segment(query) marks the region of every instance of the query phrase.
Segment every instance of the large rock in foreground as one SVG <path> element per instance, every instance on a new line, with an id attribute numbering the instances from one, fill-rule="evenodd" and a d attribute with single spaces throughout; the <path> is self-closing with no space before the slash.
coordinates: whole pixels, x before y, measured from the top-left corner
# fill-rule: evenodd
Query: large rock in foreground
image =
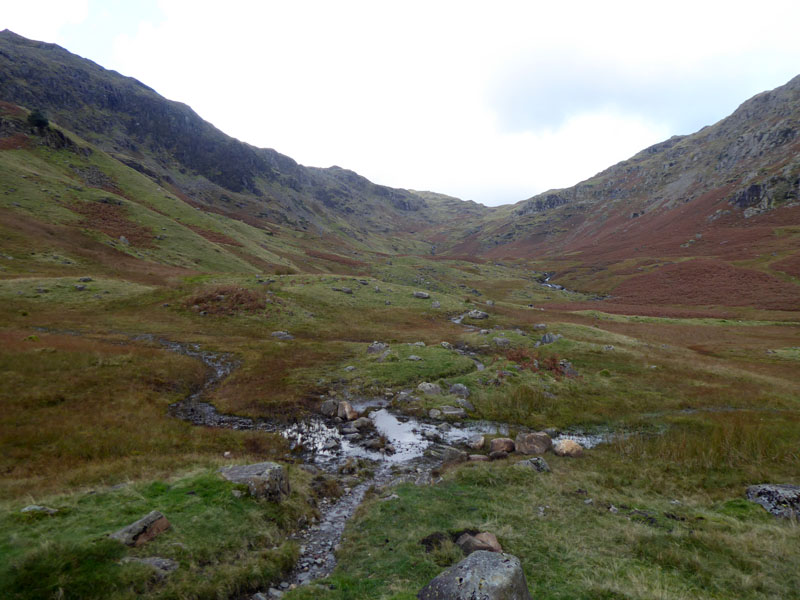
<path id="1" fill-rule="evenodd" d="M 460 562 L 446 570 L 435 578 L 418 593 L 417 599 L 424 600 L 531 600 L 526 581 L 519 559 L 511 555 L 479 550 L 474 552 Z"/>
<path id="2" fill-rule="evenodd" d="M 549 435 L 544 432 L 535 432 L 531 433 L 519 433 L 516 438 L 515 443 L 516 451 L 527 455 L 539 455 L 543 454 L 552 447 L 552 441 Z"/>
<path id="3" fill-rule="evenodd" d="M 135 522 L 109 535 L 110 538 L 117 540 L 129 546 L 140 546 L 154 538 L 162 532 L 169 528 L 170 524 L 166 517 L 159 511 L 152 511 L 152 512 Z"/>
<path id="4" fill-rule="evenodd" d="M 746 496 L 748 500 L 759 504 L 772 514 L 778 517 L 787 518 L 800 517 L 800 486 L 784 484 L 761 484 L 748 487 L 746 491 Z"/>
<path id="5" fill-rule="evenodd" d="M 249 465 L 240 465 L 220 468 L 220 472 L 225 479 L 235 483 L 247 485 L 250 495 L 259 498 L 265 498 L 272 501 L 280 501 L 290 493 L 289 481 L 283 466 L 273 462 L 265 462 Z"/>

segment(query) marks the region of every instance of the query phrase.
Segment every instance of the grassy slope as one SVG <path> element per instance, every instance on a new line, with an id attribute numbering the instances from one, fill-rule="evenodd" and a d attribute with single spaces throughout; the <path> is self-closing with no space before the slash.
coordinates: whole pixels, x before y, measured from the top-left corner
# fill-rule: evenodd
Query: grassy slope
<path id="1" fill-rule="evenodd" d="M 426 580 L 459 557 L 452 545 L 429 557 L 416 542 L 431 532 L 475 526 L 495 531 L 506 548 L 522 557 L 529 580 L 541 597 L 650 598 L 790 597 L 797 588 L 798 554 L 793 525 L 765 519 L 762 509 L 742 502 L 743 487 L 754 482 L 800 482 L 796 444 L 800 429 L 797 313 L 722 307 L 735 318 L 646 317 L 585 310 L 589 297 L 544 288 L 535 280 L 535 264 L 520 260 L 489 264 L 430 257 L 428 244 L 401 240 L 398 247 L 421 255 L 374 256 L 368 248 L 392 249 L 390 239 L 330 248 L 313 235 L 275 227 L 271 233 L 198 209 L 95 149 L 89 156 L 32 144 L 28 149 L 0 151 L 0 343 L 2 471 L 2 581 L 5 595 L 49 596 L 62 587 L 69 598 L 95 591 L 102 596 L 209 597 L 275 582 L 297 550 L 277 540 L 313 510 L 305 473 L 293 470 L 294 500 L 281 511 L 232 498 L 230 488 L 211 473 L 228 450 L 241 462 L 285 458 L 286 448 L 275 435 L 195 428 L 166 416 L 167 406 L 196 387 L 204 375 L 200 364 L 133 336 L 146 333 L 234 354 L 241 367 L 209 396 L 222 410 L 255 416 L 290 417 L 314 407 L 319 392 L 348 388 L 366 393 L 414 387 L 421 380 L 468 384 L 478 417 L 537 427 L 620 427 L 640 433 L 617 444 L 592 450 L 584 460 L 549 459 L 555 472 L 541 477 L 496 464 L 455 468 L 436 487 L 399 487 L 397 500 L 368 502 L 350 528 L 331 589 L 293 592 L 290 597 L 411 598 Z M 156 507 L 168 512 L 175 529 L 145 551 L 175 558 L 182 566 L 167 582 L 153 582 L 143 568 L 115 564 L 125 550 L 102 541 L 103 534 Z M 490 313 L 490 319 L 470 322 L 490 333 L 469 332 L 449 320 L 475 307 Z M 32 501 L 65 509 L 56 517 L 23 519 L 18 510 Z M 488 368 L 479 373 L 472 362 L 440 346 L 441 341 L 468 344 Z M 364 350 L 373 339 L 390 343 L 390 359 L 382 363 Z M 455 399 L 447 396 L 410 403 L 405 410 L 420 413 Z M 536 349 L 537 322 L 564 338 Z M 102 172 L 107 190 L 89 186 L 75 169 Z M 580 377 L 565 377 L 558 363 L 568 359 Z M 270 332 L 289 330 L 296 340 L 279 342 Z M 77 567 L 82 563 L 101 565 L 93 575 Z M 431 300 L 412 298 L 418 288 L 431 292 Z M 110 212 L 75 211 L 76 205 Z M 225 551 L 208 557 L 218 543 Z"/>

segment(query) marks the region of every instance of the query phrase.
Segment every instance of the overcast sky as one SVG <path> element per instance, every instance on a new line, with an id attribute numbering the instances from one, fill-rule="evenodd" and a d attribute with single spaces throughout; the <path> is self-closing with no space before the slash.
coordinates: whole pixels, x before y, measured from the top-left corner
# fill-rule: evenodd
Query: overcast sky
<path id="1" fill-rule="evenodd" d="M 658 2 L 419 1 L 380 1 L 100 0 L 0 0 L 0 25 L 27 37 L 56 43 L 103 66 L 137 78 L 166 97 L 186 103 L 221 130 L 253 145 L 273 148 L 308 166 L 345 166 L 380 184 L 444 193 L 493 205 L 518 201 L 549 189 L 570 186 L 670 135 L 691 133 L 726 116 L 751 95 L 781 85 L 800 72 L 800 45 L 797 41 L 800 1 Z"/>

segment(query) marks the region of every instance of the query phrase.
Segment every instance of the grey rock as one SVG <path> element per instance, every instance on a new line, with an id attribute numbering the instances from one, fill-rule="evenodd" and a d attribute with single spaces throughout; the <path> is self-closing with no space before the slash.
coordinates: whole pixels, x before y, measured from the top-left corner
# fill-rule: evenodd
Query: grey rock
<path id="1" fill-rule="evenodd" d="M 500 337 L 494 337 L 492 341 L 495 345 L 502 348 L 506 348 L 510 347 L 510 342 L 511 341 L 506 338 Z"/>
<path id="2" fill-rule="evenodd" d="M 766 510 L 777 517 L 786 518 L 797 518 L 800 514 L 800 486 L 785 484 L 761 484 L 757 485 L 749 486 L 746 491 L 746 495 L 747 499 L 760 505 Z"/>
<path id="3" fill-rule="evenodd" d="M 493 300 L 486 300 L 486 304 L 489 306 L 494 306 L 494 304 L 495 304 Z"/>
<path id="4" fill-rule="evenodd" d="M 563 373 L 569 377 L 578 377 L 580 374 L 569 361 L 563 359 L 559 361 L 559 365 L 561 368 Z"/>
<path id="5" fill-rule="evenodd" d="M 430 294 L 426 292 L 420 291 L 417 291 L 413 292 L 413 297 L 416 298 L 422 299 L 426 299 L 430 298 Z"/>
<path id="6" fill-rule="evenodd" d="M 435 578 L 416 595 L 419 600 L 531 600 L 525 576 L 518 558 L 508 554 L 480 550 L 473 553 L 455 565 L 449 568 Z"/>
<path id="7" fill-rule="evenodd" d="M 468 398 L 470 394 L 469 387 L 468 389 L 466 385 L 459 383 L 452 385 L 449 390 L 449 393 L 457 396 L 461 398 Z"/>
<path id="8" fill-rule="evenodd" d="M 328 399 L 323 402 L 320 407 L 320 411 L 323 415 L 328 417 L 332 417 L 336 415 L 338 410 L 338 401 L 332 399 Z"/>
<path id="9" fill-rule="evenodd" d="M 220 473 L 226 479 L 234 483 L 247 485 L 250 495 L 257 498 L 265 498 L 272 501 L 280 501 L 289 496 L 290 490 L 289 480 L 283 466 L 273 462 L 263 462 L 249 465 L 240 465 L 220 468 Z"/>
<path id="10" fill-rule="evenodd" d="M 533 326 L 533 329 L 536 330 L 542 331 L 547 329 L 547 325 L 543 323 L 538 323 Z"/>
<path id="11" fill-rule="evenodd" d="M 440 411 L 444 417 L 462 419 L 466 417 L 466 411 L 462 408 L 445 405 L 440 407 Z"/>
<path id="12" fill-rule="evenodd" d="M 74 289 L 77 291 L 84 291 L 88 288 L 87 287 L 86 285 L 82 285 L 78 284 L 74 286 Z"/>
<path id="13" fill-rule="evenodd" d="M 57 511 L 59 510 L 48 507 L 39 505 L 29 505 L 21 509 L 20 513 L 45 513 L 49 515 L 53 515 L 59 512 Z"/>
<path id="14" fill-rule="evenodd" d="M 458 406 L 469 412 L 474 412 L 475 408 L 473 404 L 468 400 L 463 398 L 460 398 L 456 400 Z"/>
<path id="15" fill-rule="evenodd" d="M 486 319 L 489 317 L 488 313 L 475 309 L 473 309 L 467 313 L 467 317 L 474 319 Z"/>
<path id="16" fill-rule="evenodd" d="M 371 427 L 373 424 L 372 420 L 366 417 L 360 417 L 352 422 L 352 427 L 358 430 Z"/>
<path id="17" fill-rule="evenodd" d="M 548 332 L 543 335 L 539 341 L 542 345 L 549 344 L 553 343 L 562 338 L 561 334 L 554 334 Z"/>
<path id="18" fill-rule="evenodd" d="M 411 355 L 407 357 L 407 360 L 412 361 L 420 361 L 424 360 L 420 357 L 416 355 Z"/>
<path id="19" fill-rule="evenodd" d="M 157 576 L 160 580 L 179 567 L 178 562 L 171 559 L 159 557 L 146 557 L 142 558 L 138 557 L 124 557 L 121 561 L 121 563 L 134 563 L 143 564 L 152 568 L 156 571 Z"/>
<path id="20" fill-rule="evenodd" d="M 434 419 L 438 419 L 442 417 L 442 413 L 439 409 L 433 408 L 434 409 L 430 409 L 428 414 L 429 418 Z"/>
<path id="21" fill-rule="evenodd" d="M 93 281 L 94 280 L 90 277 L 80 277 L 78 280 L 79 282 L 86 283 Z"/>
<path id="22" fill-rule="evenodd" d="M 532 433 L 519 433 L 515 440 L 516 451 L 528 455 L 536 455 L 543 454 L 552 447 L 552 441 L 549 435 L 544 432 L 534 432 Z"/>
<path id="23" fill-rule="evenodd" d="M 452 350 L 453 348 L 452 344 L 451 344 L 448 342 L 444 341 L 440 343 L 441 347 L 448 350 Z"/>
<path id="24" fill-rule="evenodd" d="M 437 384 L 432 383 L 428 382 L 422 382 L 417 386 L 417 390 L 427 395 L 441 395 L 442 393 L 441 387 Z"/>
<path id="25" fill-rule="evenodd" d="M 285 331 L 275 331 L 271 333 L 271 336 L 279 339 L 288 341 L 294 339 L 294 336 Z"/>
<path id="26" fill-rule="evenodd" d="M 433 301 L 431 305 L 432 308 L 437 309 L 441 307 L 441 303 L 438 301 Z"/>
<path id="27" fill-rule="evenodd" d="M 149 541 L 170 527 L 170 523 L 162 513 L 158 511 L 152 511 L 151 513 L 131 524 L 109 535 L 110 538 L 117 540 L 129 546 L 139 546 Z"/>
<path id="28" fill-rule="evenodd" d="M 350 365 L 345 367 L 344 366 L 344 371 L 349 372 L 351 372 L 355 370 L 355 366 Z"/>
<path id="29" fill-rule="evenodd" d="M 612 351 L 616 348 L 614 346 L 609 344 L 610 345 L 606 345 L 603 347 L 603 351 Z"/>
<path id="30" fill-rule="evenodd" d="M 380 354 L 387 350 L 389 345 L 378 341 L 374 341 L 367 347 L 367 354 Z"/>
<path id="31" fill-rule="evenodd" d="M 444 463 L 463 462 L 467 460 L 467 453 L 454 447 L 441 444 L 433 444 L 424 451 L 424 455 Z"/>
<path id="32" fill-rule="evenodd" d="M 538 472 L 550 472 L 551 470 L 548 464 L 543 457 L 535 457 L 518 462 L 515 466 L 519 467 L 530 468 Z"/>
<path id="33" fill-rule="evenodd" d="M 126 246 L 130 245 L 130 243 L 128 239 L 124 236 L 119 236 L 119 240 L 122 244 Z"/>

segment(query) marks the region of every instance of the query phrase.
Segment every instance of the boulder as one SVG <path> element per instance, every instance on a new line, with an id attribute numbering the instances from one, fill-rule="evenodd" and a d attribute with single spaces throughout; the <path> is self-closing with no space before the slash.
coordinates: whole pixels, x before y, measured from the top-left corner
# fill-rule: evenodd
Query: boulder
<path id="1" fill-rule="evenodd" d="M 430 458 L 446 463 L 463 462 L 467 460 L 467 453 L 456 448 L 442 444 L 433 444 L 424 451 L 424 455 Z"/>
<path id="2" fill-rule="evenodd" d="M 467 445 L 473 449 L 480 449 L 484 447 L 485 441 L 485 436 L 478 434 L 472 437 L 467 441 Z"/>
<path id="3" fill-rule="evenodd" d="M 439 409 L 433 408 L 431 409 L 430 409 L 428 414 L 429 418 L 434 419 L 438 419 L 442 417 L 442 413 Z"/>
<path id="4" fill-rule="evenodd" d="M 488 456 L 490 460 L 494 461 L 495 460 L 500 460 L 507 459 L 509 455 L 508 452 L 501 450 L 497 450 L 495 451 L 491 451 Z"/>
<path id="5" fill-rule="evenodd" d="M 470 392 L 466 385 L 460 383 L 456 383 L 451 386 L 449 390 L 449 393 L 457 396 L 461 398 L 469 398 Z"/>
<path id="6" fill-rule="evenodd" d="M 553 451 L 557 456 L 568 457 L 579 457 L 583 455 L 583 447 L 578 443 L 573 440 L 563 439 L 553 443 Z"/>
<path id="7" fill-rule="evenodd" d="M 342 401 L 338 403 L 337 415 L 338 417 L 345 420 L 350 421 L 357 419 L 359 415 L 357 411 L 354 410 L 351 405 L 348 401 Z"/>
<path id="8" fill-rule="evenodd" d="M 409 355 L 407 358 L 407 360 L 412 361 L 421 361 L 424 360 L 420 357 L 416 355 Z"/>
<path id="9" fill-rule="evenodd" d="M 492 552 L 494 551 L 490 545 L 478 540 L 473 536 L 468 533 L 464 533 L 455 542 L 458 547 L 467 555 L 479 550 Z"/>
<path id="10" fill-rule="evenodd" d="M 249 465 L 240 465 L 220 468 L 220 472 L 225 479 L 234 483 L 246 485 L 251 496 L 258 498 L 265 498 L 272 501 L 280 501 L 289 495 L 290 491 L 289 481 L 283 466 L 273 462 L 263 462 Z"/>
<path id="11" fill-rule="evenodd" d="M 473 454 L 468 456 L 468 461 L 475 462 L 487 462 L 489 461 L 489 457 L 485 455 L 475 454 Z"/>
<path id="12" fill-rule="evenodd" d="M 746 495 L 747 499 L 760 505 L 773 515 L 783 518 L 796 518 L 800 517 L 800 486 L 785 484 L 762 484 L 758 485 L 749 486 L 746 491 Z"/>
<path id="13" fill-rule="evenodd" d="M 412 293 L 414 298 L 422 299 L 426 299 L 430 298 L 430 294 L 426 292 L 420 291 L 416 291 Z"/>
<path id="14" fill-rule="evenodd" d="M 538 472 L 550 472 L 551 470 L 544 458 L 540 457 L 534 457 L 519 462 L 514 466 L 519 467 L 530 468 Z"/>
<path id="15" fill-rule="evenodd" d="M 559 334 L 554 334 L 548 332 L 543 335 L 539 341 L 542 345 L 554 343 L 555 342 L 563 337 Z"/>
<path id="16" fill-rule="evenodd" d="M 552 447 L 552 441 L 549 435 L 544 432 L 535 432 L 531 433 L 520 433 L 516 436 L 515 445 L 516 451 L 528 455 L 538 455 L 543 454 Z"/>
<path id="17" fill-rule="evenodd" d="M 481 551 L 474 552 L 436 577 L 418 593 L 417 598 L 422 600 L 531 600 L 526 581 L 519 559 L 509 554 Z"/>
<path id="18" fill-rule="evenodd" d="M 440 407 L 440 410 L 443 416 L 451 418 L 462 419 L 466 417 L 466 412 L 463 408 L 446 405 Z"/>
<path id="19" fill-rule="evenodd" d="M 417 390 L 422 393 L 428 395 L 441 395 L 442 391 L 441 387 L 437 384 L 426 382 L 422 382 L 417 386 Z"/>
<path id="20" fill-rule="evenodd" d="M 487 545 L 491 548 L 491 551 L 501 553 L 503 550 L 496 537 L 493 533 L 487 532 L 482 532 L 474 536 L 476 540 L 483 543 Z"/>
<path id="21" fill-rule="evenodd" d="M 471 412 L 475 410 L 475 407 L 468 399 L 458 398 L 456 404 L 465 410 Z"/>
<path id="22" fill-rule="evenodd" d="M 352 427 L 358 430 L 371 427 L 373 424 L 372 420 L 366 417 L 360 417 L 352 422 Z"/>
<path id="23" fill-rule="evenodd" d="M 160 511 L 152 511 L 148 515 L 125 527 L 109 535 L 110 538 L 117 540 L 129 546 L 139 546 L 153 539 L 158 535 L 169 528 L 170 524 L 166 517 Z"/>
<path id="24" fill-rule="evenodd" d="M 338 411 L 338 401 L 332 399 L 328 399 L 323 401 L 320 407 L 320 411 L 324 416 L 331 417 L 336 416 Z"/>
<path id="25" fill-rule="evenodd" d="M 475 309 L 473 309 L 467 313 L 467 317 L 479 320 L 486 319 L 489 317 L 488 313 Z"/>
<path id="26" fill-rule="evenodd" d="M 287 340 L 285 341 L 293 340 L 294 336 L 285 331 L 276 331 L 271 333 L 271 336 L 281 340 Z"/>
<path id="27" fill-rule="evenodd" d="M 495 452 L 500 451 L 508 453 L 514 452 L 515 448 L 514 441 L 509 438 L 496 438 L 491 440 L 490 445 L 490 451 Z"/>
<path id="28" fill-rule="evenodd" d="M 380 354 L 384 352 L 384 351 L 388 349 L 388 344 L 377 341 L 373 341 L 367 348 L 367 354 Z"/>

